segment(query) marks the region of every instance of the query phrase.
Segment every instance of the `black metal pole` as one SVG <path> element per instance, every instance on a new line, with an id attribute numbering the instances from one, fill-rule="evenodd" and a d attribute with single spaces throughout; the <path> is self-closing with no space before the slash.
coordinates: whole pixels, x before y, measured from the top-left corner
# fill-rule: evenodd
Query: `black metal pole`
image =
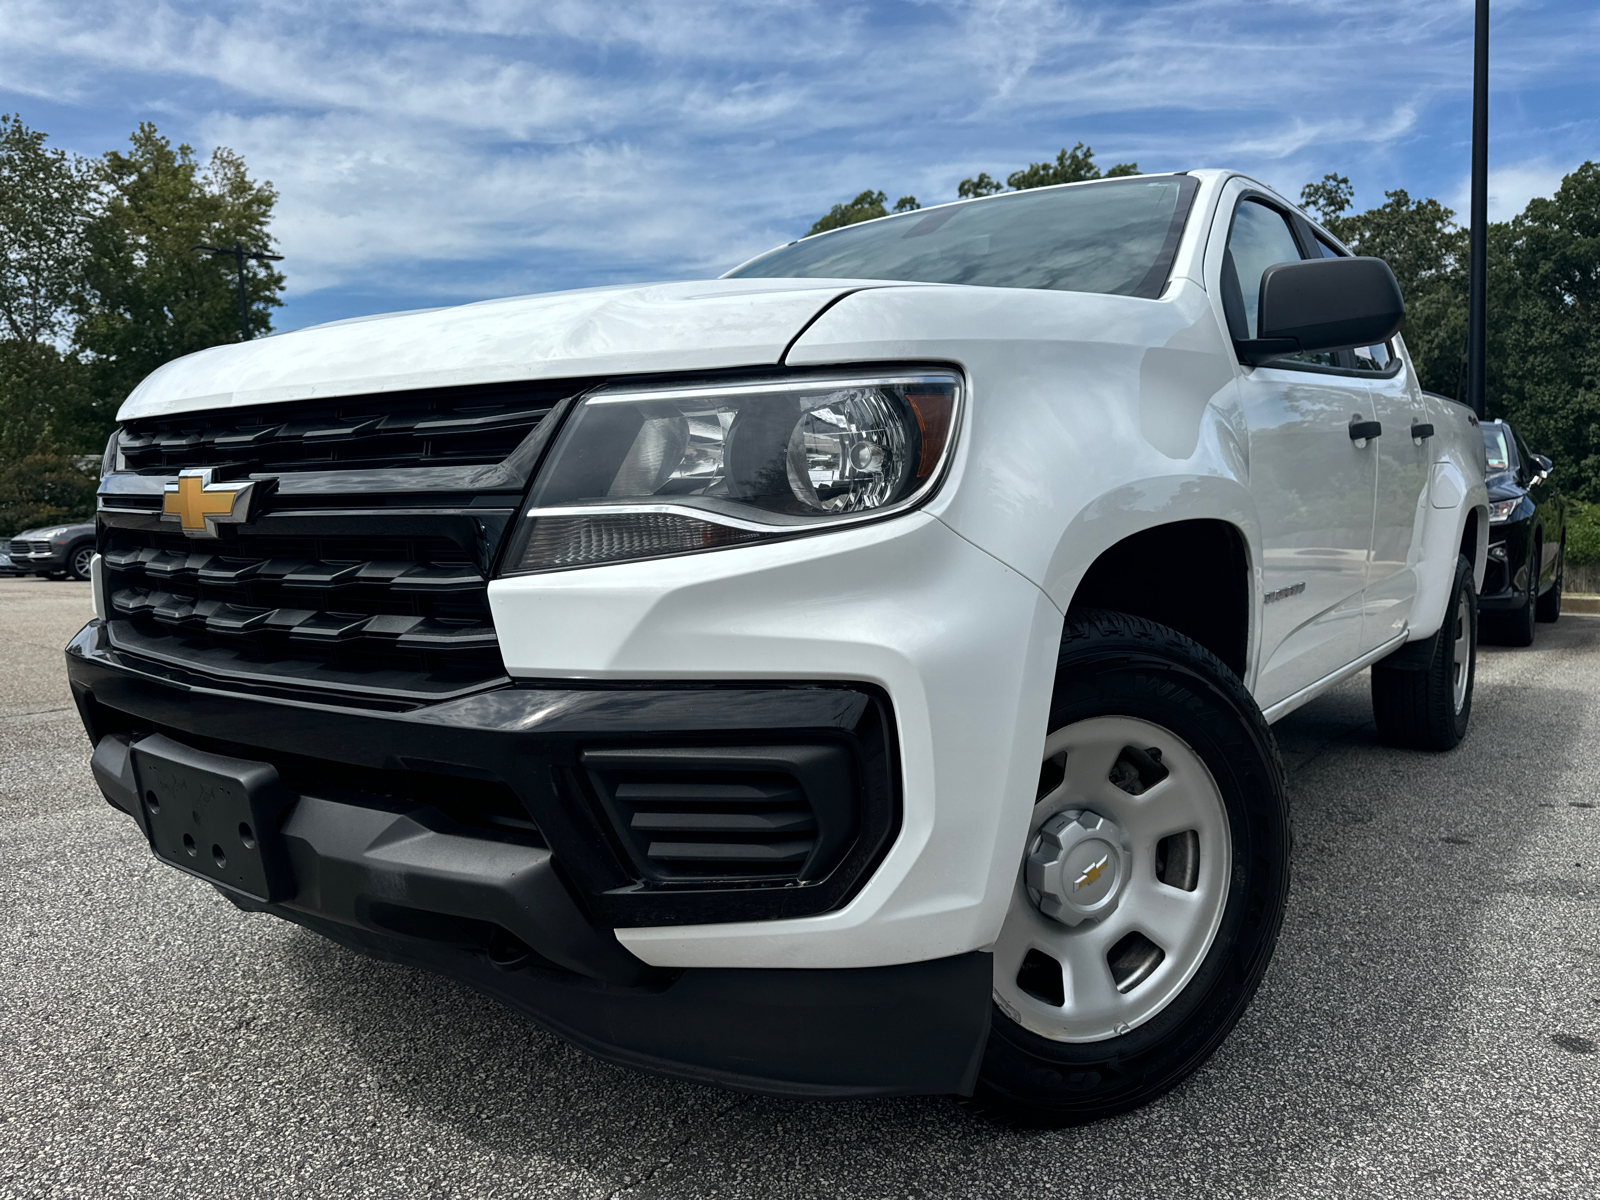
<path id="1" fill-rule="evenodd" d="M 236 241 L 233 251 L 236 261 L 238 276 L 238 292 L 242 341 L 250 340 L 249 312 L 244 270 L 246 254 L 240 243 Z"/>
<path id="2" fill-rule="evenodd" d="M 1487 177 L 1489 0 L 1476 0 L 1474 52 L 1473 109 L 1471 162 L 1471 200 L 1469 246 L 1469 305 L 1467 401 L 1480 418 L 1484 417 L 1486 404 L 1487 278 Z"/>

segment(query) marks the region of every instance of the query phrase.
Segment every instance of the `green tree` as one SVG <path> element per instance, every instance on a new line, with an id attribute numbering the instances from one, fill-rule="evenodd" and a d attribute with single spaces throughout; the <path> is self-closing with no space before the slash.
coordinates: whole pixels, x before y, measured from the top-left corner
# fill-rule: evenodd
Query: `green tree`
<path id="1" fill-rule="evenodd" d="M 1490 228 L 1490 414 L 1509 418 L 1533 447 L 1553 458 L 1557 485 L 1586 501 L 1600 501 L 1600 165 L 1590 160 L 1565 177 L 1553 198 L 1535 198 L 1511 222 Z"/>
<path id="2" fill-rule="evenodd" d="M 869 189 L 860 193 L 848 203 L 834 205 L 827 214 L 817 220 L 804 236 L 808 237 L 823 232 L 889 215 L 890 210 L 886 206 L 886 194 L 881 191 L 873 191 Z M 921 207 L 914 196 L 906 195 L 896 201 L 892 211 L 898 213 L 917 210 Z"/>
<path id="3" fill-rule="evenodd" d="M 1054 160 L 1034 163 L 1007 176 L 1005 184 L 1015 191 L 1097 179 L 1134 175 L 1140 173 L 1137 164 L 1132 162 L 1116 164 L 1103 173 L 1095 163 L 1092 149 L 1080 141 L 1071 150 L 1061 149 Z M 1005 189 L 984 171 L 975 177 L 962 180 L 958 186 L 958 198 L 967 198 L 993 195 Z"/>
<path id="4" fill-rule="evenodd" d="M 116 409 L 138 381 L 165 362 L 200 349 L 240 339 L 236 275 L 233 260 L 200 256 L 192 247 L 205 243 L 265 250 L 273 244 L 268 228 L 277 194 L 269 182 L 251 180 L 239 155 L 220 147 L 203 166 L 188 145 L 174 146 L 149 123 L 141 123 L 131 138 L 131 151 L 107 153 L 99 168 L 102 203 L 85 230 L 88 255 L 82 286 L 74 298 L 79 319 L 74 341 L 92 366 L 96 401 L 88 423 L 108 432 Z M 270 331 L 270 309 L 280 304 L 283 275 L 264 264 L 248 264 L 245 272 L 251 334 Z"/>
<path id="5" fill-rule="evenodd" d="M 1033 164 L 1008 176 L 1007 183 L 1014 191 L 1066 183 L 1139 174 L 1137 163 L 1118 163 L 1102 174 L 1093 161 L 1093 150 L 1079 141 L 1071 150 L 1061 149 L 1054 161 Z M 868 190 L 861 193 L 850 202 L 836 205 L 813 225 L 805 236 L 887 215 L 885 192 Z M 956 195 L 962 199 L 992 195 L 1004 191 L 1006 187 L 983 171 L 976 176 L 959 181 Z M 892 211 L 897 213 L 919 209 L 920 205 L 914 196 L 906 196 L 897 201 Z"/>
<path id="6" fill-rule="evenodd" d="M 986 172 L 980 172 L 978 176 L 962 180 L 958 186 L 958 198 L 976 198 L 996 194 L 1004 190 L 1004 185 L 990 177 Z"/>
<path id="7" fill-rule="evenodd" d="M 1464 396 L 1468 233 L 1455 223 L 1455 212 L 1432 198 L 1413 200 L 1403 188 L 1385 192 L 1385 204 L 1349 216 L 1322 214 L 1328 230 L 1359 254 L 1384 259 L 1395 273 L 1406 301 L 1407 315 L 1403 333 L 1424 388 L 1446 395 Z"/>
<path id="8" fill-rule="evenodd" d="M 1536 198 L 1512 221 L 1491 223 L 1488 230 L 1488 289 L 1487 415 L 1510 419 L 1532 446 L 1553 458 L 1556 483 L 1573 496 L 1600 502 L 1600 167 L 1589 161 L 1567 176 L 1553 198 Z M 1351 214 L 1352 189 L 1347 178 L 1331 174 L 1301 190 L 1301 203 L 1316 213 L 1330 231 L 1359 253 L 1384 258 L 1395 272 L 1406 299 L 1405 338 L 1424 388 L 1459 398 L 1465 396 L 1468 237 L 1450 209 L 1433 199 L 1412 200 L 1404 188 L 1386 192 L 1384 205 Z"/>
<path id="9" fill-rule="evenodd" d="M 1071 150 L 1061 149 L 1055 160 L 1029 164 L 1027 168 L 1014 172 L 1007 177 L 1007 185 L 1015 191 L 1099 179 L 1135 175 L 1139 173 L 1138 164 L 1131 162 L 1116 164 L 1103 173 L 1095 164 L 1093 150 L 1080 141 Z"/>
<path id="10" fill-rule="evenodd" d="M 94 433 L 79 428 L 80 414 L 92 403 L 89 376 L 79 361 L 48 344 L 9 339 L 0 341 L 0 463 L 38 454 L 98 452 L 105 439 L 102 433 L 96 445 Z"/>
<path id="11" fill-rule="evenodd" d="M 8 536 L 26 529 L 47 525 L 87 520 L 94 515 L 99 472 L 95 466 L 85 468 L 74 455 L 38 454 L 10 460 L 0 458 L 0 533 Z"/>
<path id="12" fill-rule="evenodd" d="M 93 185 L 89 170 L 81 160 L 45 145 L 47 136 L 24 125 L 19 116 L 0 114 L 0 337 L 29 343 L 54 339 L 67 329 L 69 299 L 81 271 L 84 250 L 83 227 Z"/>
<path id="13" fill-rule="evenodd" d="M 73 451 L 85 448 L 78 418 L 91 400 L 86 368 L 75 355 L 64 355 L 56 343 L 70 331 L 70 297 L 81 276 L 84 250 L 83 230 L 94 184 L 83 161 L 47 146 L 45 134 L 28 128 L 17 115 L 0 115 L 0 536 L 43 522 L 82 518 L 94 510 L 94 474 L 83 472 Z"/>

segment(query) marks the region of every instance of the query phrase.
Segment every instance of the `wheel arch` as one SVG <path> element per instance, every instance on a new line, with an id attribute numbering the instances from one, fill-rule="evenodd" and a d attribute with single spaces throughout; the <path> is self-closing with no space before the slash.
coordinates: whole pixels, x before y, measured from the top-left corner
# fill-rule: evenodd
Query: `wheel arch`
<path id="1" fill-rule="evenodd" d="M 1465 556 L 1471 564 L 1474 592 L 1481 592 L 1487 563 L 1489 536 L 1487 492 L 1479 483 L 1456 509 L 1431 509 L 1424 537 L 1420 563 L 1450 563 L 1448 572 L 1441 566 L 1430 572 L 1418 571 L 1416 600 L 1413 606 L 1409 642 L 1416 642 L 1433 636 L 1443 623 L 1454 576 L 1454 563 L 1457 556 Z"/>
<path id="2" fill-rule="evenodd" d="M 1259 526 L 1248 492 L 1235 481 L 1215 477 L 1161 478 L 1119 488 L 1088 506 L 1063 536 L 1054 561 L 1075 568 L 1053 573 L 1048 592 L 1064 613 L 1096 608 L 1128 613 L 1174 629 L 1210 650 L 1248 684 L 1257 649 Z"/>

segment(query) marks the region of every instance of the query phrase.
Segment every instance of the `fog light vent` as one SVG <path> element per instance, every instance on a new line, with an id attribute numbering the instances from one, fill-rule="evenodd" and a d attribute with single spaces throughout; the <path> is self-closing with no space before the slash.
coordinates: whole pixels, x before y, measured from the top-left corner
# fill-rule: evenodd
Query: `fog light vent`
<path id="1" fill-rule="evenodd" d="M 582 756 L 591 781 L 636 873 L 648 881 L 752 885 L 809 882 L 824 878 L 854 842 L 859 820 L 855 776 L 849 751 L 836 745 L 588 750 Z"/>

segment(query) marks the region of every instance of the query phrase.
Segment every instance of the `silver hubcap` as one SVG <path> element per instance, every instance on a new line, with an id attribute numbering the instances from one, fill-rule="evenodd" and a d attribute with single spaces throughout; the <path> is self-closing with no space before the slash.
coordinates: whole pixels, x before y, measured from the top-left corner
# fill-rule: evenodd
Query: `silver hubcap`
<path id="1" fill-rule="evenodd" d="M 74 556 L 72 564 L 75 573 L 85 576 L 89 576 L 93 553 L 93 549 L 85 549 Z"/>
<path id="2" fill-rule="evenodd" d="M 1467 595 L 1463 592 L 1458 603 L 1455 621 L 1455 636 L 1453 644 L 1452 677 L 1454 712 L 1460 714 L 1465 705 L 1472 648 Z"/>
<path id="3" fill-rule="evenodd" d="M 1153 1018 L 1184 989 L 1209 951 L 1225 908 L 1231 864 L 1231 840 L 1224 802 L 1210 771 L 1186 743 L 1159 725 L 1128 717 L 1097 717 L 1057 729 L 1046 741 L 1041 788 L 1007 918 L 994 948 L 996 1004 L 1013 1020 L 1036 1034 L 1062 1042 L 1089 1042 L 1118 1036 Z"/>

